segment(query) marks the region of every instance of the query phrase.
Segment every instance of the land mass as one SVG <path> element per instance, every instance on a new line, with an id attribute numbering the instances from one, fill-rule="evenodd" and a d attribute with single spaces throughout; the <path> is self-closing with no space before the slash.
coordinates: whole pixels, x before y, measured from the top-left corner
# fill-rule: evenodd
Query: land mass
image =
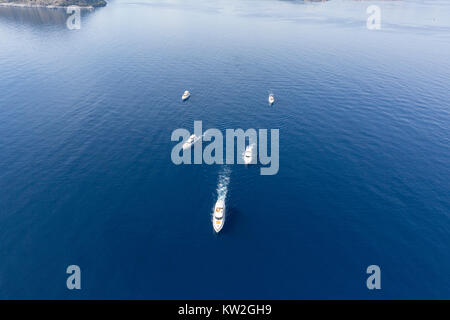
<path id="1" fill-rule="evenodd" d="M 0 0 L 0 5 L 7 6 L 12 6 L 35 7 L 66 7 L 70 6 L 91 7 L 102 7 L 106 6 L 106 0 Z"/>

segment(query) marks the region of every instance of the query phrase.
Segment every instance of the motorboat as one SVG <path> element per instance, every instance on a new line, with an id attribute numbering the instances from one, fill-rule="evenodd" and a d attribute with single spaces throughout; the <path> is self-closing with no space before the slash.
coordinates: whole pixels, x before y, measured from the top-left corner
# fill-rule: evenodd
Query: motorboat
<path id="1" fill-rule="evenodd" d="M 248 145 L 250 146 L 247 146 L 245 151 L 243 155 L 243 159 L 245 164 L 247 165 L 251 163 L 252 163 L 253 157 L 253 145 Z"/>
<path id="2" fill-rule="evenodd" d="M 225 220 L 225 203 L 223 199 L 218 199 L 215 205 L 215 206 L 212 219 L 213 227 L 216 233 L 218 233 L 223 227 Z"/>
<path id="3" fill-rule="evenodd" d="M 190 95 L 191 95 L 189 91 L 187 89 L 182 96 L 182 101 L 184 101 L 188 99 L 189 99 Z"/>
<path id="4" fill-rule="evenodd" d="M 272 105 L 273 104 L 275 100 L 273 94 L 270 94 L 268 99 L 269 105 Z"/>
<path id="5" fill-rule="evenodd" d="M 194 134 L 192 134 L 188 139 L 183 145 L 182 147 L 184 151 L 185 150 L 189 148 L 197 142 L 199 138 Z"/>

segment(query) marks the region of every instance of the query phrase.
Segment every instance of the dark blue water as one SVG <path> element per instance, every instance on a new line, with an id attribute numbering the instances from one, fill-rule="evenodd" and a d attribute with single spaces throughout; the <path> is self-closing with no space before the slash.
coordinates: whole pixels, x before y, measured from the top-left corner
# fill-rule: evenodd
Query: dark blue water
<path id="1" fill-rule="evenodd" d="M 0 12 L 0 298 L 148 298 L 152 299 L 279 298 L 450 298 L 450 5 L 447 1 L 373 2 L 382 8 L 382 30 L 371 31 L 366 28 L 368 2 L 338 1 L 317 4 L 271 0 L 239 1 L 114 1 L 101 9 L 83 16 L 81 30 L 67 30 L 64 13 L 7 9 Z M 179 128 L 192 129 L 194 120 L 203 120 L 203 128 L 280 128 L 280 169 L 276 176 L 260 176 L 259 166 L 175 165 L 170 160 L 172 130 Z M 221 174 L 228 169 L 227 220 L 219 236 L 213 233 L 210 219 Z M 73 263 L 82 269 L 82 290 L 73 292 L 66 288 L 66 268 Z M 369 291 L 366 286 L 366 267 L 373 264 L 381 266 L 381 290 Z M 271 109 L 267 106 L 268 91 L 275 93 L 277 101 Z M 188 103 L 181 103 L 180 96 L 188 88 L 193 94 Z"/>

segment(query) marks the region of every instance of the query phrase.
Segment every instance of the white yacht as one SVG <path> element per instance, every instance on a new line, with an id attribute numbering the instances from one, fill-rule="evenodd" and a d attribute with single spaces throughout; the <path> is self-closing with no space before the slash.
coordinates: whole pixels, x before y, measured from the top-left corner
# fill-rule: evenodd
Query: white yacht
<path id="1" fill-rule="evenodd" d="M 182 96 L 182 100 L 184 101 L 188 99 L 190 96 L 191 95 L 189 91 L 187 89 Z"/>
<path id="2" fill-rule="evenodd" d="M 220 199 L 218 199 L 215 205 L 214 211 L 212 219 L 213 227 L 216 233 L 218 233 L 223 227 L 225 220 L 225 204 L 224 200 Z"/>
<path id="3" fill-rule="evenodd" d="M 248 145 L 250 146 L 247 146 L 245 151 L 243 155 L 243 159 L 245 164 L 247 165 L 251 163 L 252 163 L 253 155 L 253 145 Z"/>
<path id="4" fill-rule="evenodd" d="M 199 138 L 194 134 L 193 133 L 183 145 L 182 147 L 184 151 L 185 150 L 189 148 L 194 144 L 196 143 Z"/>
<path id="5" fill-rule="evenodd" d="M 274 96 L 273 94 L 270 94 L 268 99 L 269 105 L 272 105 L 274 102 L 275 101 Z"/>

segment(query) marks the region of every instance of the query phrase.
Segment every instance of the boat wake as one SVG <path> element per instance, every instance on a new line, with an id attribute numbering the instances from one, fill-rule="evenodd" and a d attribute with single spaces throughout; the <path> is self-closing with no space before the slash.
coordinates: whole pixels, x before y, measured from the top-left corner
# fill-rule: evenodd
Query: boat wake
<path id="1" fill-rule="evenodd" d="M 217 199 L 225 201 L 228 191 L 228 187 L 230 180 L 230 175 L 231 171 L 228 167 L 224 167 L 224 168 L 219 175 L 218 181 L 217 192 Z"/>
<path id="2" fill-rule="evenodd" d="M 212 224 L 214 229 L 216 233 L 219 233 L 222 229 L 224 225 L 226 218 L 226 205 L 225 201 L 228 191 L 228 186 L 230 179 L 230 170 L 228 167 L 224 167 L 224 169 L 219 174 L 217 190 L 217 200 L 214 207 L 212 217 Z"/>

